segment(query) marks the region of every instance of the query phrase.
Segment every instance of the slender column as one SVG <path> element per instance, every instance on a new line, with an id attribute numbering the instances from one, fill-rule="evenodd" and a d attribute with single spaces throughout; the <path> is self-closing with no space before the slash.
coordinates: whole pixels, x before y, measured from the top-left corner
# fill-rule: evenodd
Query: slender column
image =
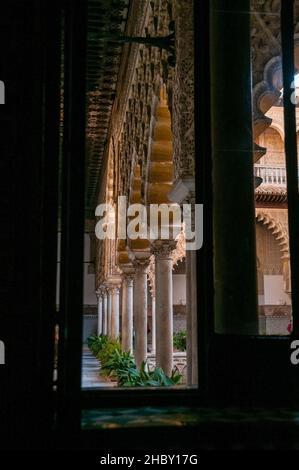
<path id="1" fill-rule="evenodd" d="M 146 360 L 147 356 L 147 269 L 148 263 L 142 262 L 137 261 L 135 265 L 134 290 L 134 311 L 135 333 L 135 358 L 137 367 L 140 368 L 142 362 Z"/>
<path id="2" fill-rule="evenodd" d="M 156 297 L 154 296 L 152 296 L 152 353 L 155 353 L 156 351 Z"/>
<path id="3" fill-rule="evenodd" d="M 103 294 L 102 307 L 103 308 L 102 313 L 102 331 L 103 335 L 107 335 L 108 322 L 108 318 L 107 301 L 107 291 L 105 290 L 103 290 Z"/>
<path id="4" fill-rule="evenodd" d="M 101 290 L 100 290 L 96 292 L 97 298 L 97 305 L 98 319 L 97 330 L 97 334 L 100 335 L 102 334 L 102 295 Z"/>
<path id="5" fill-rule="evenodd" d="M 107 334 L 110 338 L 111 336 L 112 331 L 111 328 L 111 323 L 112 305 L 112 289 L 110 286 L 107 290 Z"/>
<path id="6" fill-rule="evenodd" d="M 250 0 L 211 0 L 211 32 L 210 36 L 212 123 L 213 206 L 214 252 L 215 330 L 221 334 L 256 334 L 258 330 L 256 276 L 255 222 L 254 203 L 253 150 L 252 121 L 251 78 L 250 17 Z M 227 51 L 233 51 L 232 55 Z"/>
<path id="7" fill-rule="evenodd" d="M 112 290 L 112 294 L 111 313 L 111 335 L 110 335 L 112 339 L 117 339 L 119 336 L 119 288 L 115 286 Z"/>
<path id="8" fill-rule="evenodd" d="M 156 282 L 155 286 L 156 298 L 156 363 L 157 367 L 161 367 L 167 375 L 171 375 L 173 367 L 173 294 L 172 271 L 172 258 L 171 253 L 176 243 L 173 242 L 156 241 L 154 245 L 155 263 L 155 270 Z"/>
<path id="9" fill-rule="evenodd" d="M 197 287 L 196 250 L 186 250 L 186 318 L 187 340 L 187 385 L 198 385 L 198 333 L 197 310 Z M 169 196 L 171 200 L 180 204 L 190 204 L 191 216 L 190 220 L 192 232 L 195 232 L 195 205 L 196 201 L 195 196 L 195 185 L 194 178 L 177 179 Z"/>
<path id="10" fill-rule="evenodd" d="M 122 286 L 122 351 L 133 351 L 133 277 L 129 275 L 124 274 Z"/>

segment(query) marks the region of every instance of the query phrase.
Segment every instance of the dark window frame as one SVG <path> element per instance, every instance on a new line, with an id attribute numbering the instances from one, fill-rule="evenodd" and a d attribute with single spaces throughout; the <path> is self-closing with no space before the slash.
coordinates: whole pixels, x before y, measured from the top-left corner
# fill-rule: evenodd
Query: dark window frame
<path id="1" fill-rule="evenodd" d="M 61 278 L 60 327 L 63 334 L 60 346 L 59 378 L 57 395 L 58 401 L 58 427 L 79 430 L 81 421 L 81 409 L 94 408 L 157 406 L 187 405 L 191 406 L 220 403 L 231 404 L 242 403 L 242 397 L 238 397 L 244 377 L 252 386 L 253 394 L 251 404 L 264 403 L 266 395 L 262 389 L 266 382 L 262 380 L 255 386 L 254 381 L 262 369 L 256 365 L 263 356 L 262 368 L 274 356 L 281 355 L 281 360 L 286 362 L 289 349 L 290 337 L 270 338 L 216 335 L 214 331 L 213 298 L 213 250 L 212 231 L 213 196 L 211 147 L 209 53 L 209 10 L 211 2 L 195 2 L 195 102 L 201 102 L 201 106 L 195 106 L 196 188 L 196 201 L 204 204 L 204 246 L 197 254 L 198 296 L 199 382 L 199 388 L 179 390 L 121 390 L 81 391 L 82 288 L 83 284 L 82 271 L 84 212 L 84 150 L 85 144 L 84 119 L 77 116 L 85 116 L 85 79 L 86 31 L 86 2 L 66 2 L 65 94 L 64 185 L 62 224 L 63 237 L 61 259 Z M 282 13 L 284 65 L 284 81 L 288 83 L 292 62 L 290 55 L 290 38 L 293 15 L 284 2 Z M 294 159 L 290 155 L 294 150 L 293 136 L 294 124 L 291 117 L 286 123 L 286 151 L 288 177 L 294 169 Z M 298 233 L 298 222 L 294 222 L 298 205 L 298 197 L 290 213 L 290 233 Z M 294 292 L 294 331 L 291 340 L 299 329 L 298 303 Z M 240 371 L 241 359 L 230 365 L 236 351 L 245 356 L 244 370 Z M 221 363 L 222 369 L 217 368 L 217 354 L 227 352 L 227 362 Z M 292 283 L 298 279 L 298 264 L 292 263 Z M 227 383 L 233 383 L 235 374 L 239 372 L 241 377 L 235 388 L 227 387 Z M 294 180 L 288 178 L 289 198 L 294 192 Z M 292 255 L 298 261 L 298 250 L 292 241 Z M 282 403 L 278 395 L 272 398 L 274 403 Z M 286 373 L 293 377 L 293 369 L 289 368 Z M 272 378 L 271 374 L 266 374 L 266 379 Z"/>

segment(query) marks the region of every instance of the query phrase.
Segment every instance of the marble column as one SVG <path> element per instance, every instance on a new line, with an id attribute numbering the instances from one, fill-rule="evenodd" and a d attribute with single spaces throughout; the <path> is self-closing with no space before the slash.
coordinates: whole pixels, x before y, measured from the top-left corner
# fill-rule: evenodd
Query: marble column
<path id="1" fill-rule="evenodd" d="M 102 303 L 102 331 L 103 335 L 107 335 L 108 319 L 107 300 L 107 292 L 108 291 L 104 290 L 103 291 L 102 298 L 103 296 Z"/>
<path id="2" fill-rule="evenodd" d="M 102 294 L 100 290 L 96 292 L 97 298 L 97 309 L 98 317 L 97 330 L 97 334 L 100 335 L 102 334 L 102 298 Z"/>
<path id="3" fill-rule="evenodd" d="M 123 277 L 122 288 L 122 351 L 133 351 L 133 277 L 125 273 Z"/>
<path id="4" fill-rule="evenodd" d="M 107 290 L 107 334 L 110 338 L 111 336 L 111 323 L 112 305 L 112 289 L 110 286 Z"/>
<path id="5" fill-rule="evenodd" d="M 197 272 L 197 258 L 196 260 L 197 251 L 188 249 L 186 251 L 186 325 L 187 335 L 187 385 L 198 385 L 198 330 L 197 307 L 197 292 L 199 288 Z M 179 204 L 188 204 L 190 208 L 190 220 L 192 232 L 195 232 L 195 205 L 196 201 L 195 196 L 195 182 L 193 177 L 177 179 L 169 196 L 170 200 Z M 188 239 L 189 239 L 190 235 L 186 234 Z"/>
<path id="6" fill-rule="evenodd" d="M 162 368 L 165 373 L 170 376 L 173 368 L 173 293 L 172 270 L 172 250 L 175 246 L 175 242 L 163 241 L 156 241 L 154 245 L 155 265 L 155 282 L 156 304 L 156 366 Z"/>
<path id="7" fill-rule="evenodd" d="M 152 323 L 151 327 L 152 333 L 152 353 L 156 354 L 156 300 L 155 296 L 152 296 Z"/>
<path id="8" fill-rule="evenodd" d="M 135 266 L 134 287 L 134 312 L 135 334 L 135 359 L 137 367 L 140 368 L 142 362 L 146 360 L 147 356 L 147 269 L 148 263 L 142 262 L 136 262 Z"/>
<path id="9" fill-rule="evenodd" d="M 110 333 L 111 338 L 115 340 L 119 337 L 119 287 L 113 287 L 112 289 L 111 310 L 111 335 Z"/>

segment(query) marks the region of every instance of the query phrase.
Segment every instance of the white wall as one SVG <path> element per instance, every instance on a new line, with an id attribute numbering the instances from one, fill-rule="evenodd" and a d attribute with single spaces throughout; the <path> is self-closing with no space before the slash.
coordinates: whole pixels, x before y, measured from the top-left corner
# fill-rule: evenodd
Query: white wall
<path id="1" fill-rule="evenodd" d="M 265 302 L 264 300 L 265 305 L 275 305 L 290 304 L 290 299 L 288 295 L 284 291 L 284 284 L 282 275 L 264 275 L 264 286 Z"/>
<path id="2" fill-rule="evenodd" d="M 175 305 L 182 304 L 186 305 L 186 275 L 184 274 L 174 274 L 173 277 L 173 304 Z"/>

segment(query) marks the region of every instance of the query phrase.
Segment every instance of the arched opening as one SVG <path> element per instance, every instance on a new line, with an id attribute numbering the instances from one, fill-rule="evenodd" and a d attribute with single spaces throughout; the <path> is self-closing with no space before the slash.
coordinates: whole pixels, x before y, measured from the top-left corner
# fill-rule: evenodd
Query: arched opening
<path id="1" fill-rule="evenodd" d="M 291 317 L 291 305 L 289 293 L 286 291 L 285 274 L 284 269 L 286 248 L 281 240 L 281 236 L 277 228 L 269 220 L 260 218 L 256 221 L 257 262 L 258 284 L 259 322 L 259 328 L 260 334 L 275 335 L 284 335 L 288 334 L 288 327 Z"/>
<path id="2" fill-rule="evenodd" d="M 290 325 L 292 314 L 290 295 L 290 275 L 288 229 L 287 176 L 286 172 L 284 118 L 282 71 L 281 56 L 275 56 L 266 63 L 264 70 L 264 79 L 253 90 L 255 112 L 254 116 L 255 140 L 258 150 L 255 154 L 254 175 L 260 178 L 259 185 L 255 191 L 255 204 L 258 223 L 256 233 L 257 254 L 261 267 L 257 269 L 257 273 L 260 286 L 262 276 L 264 287 L 264 294 L 259 293 L 260 334 L 289 334 L 285 324 Z M 293 83 L 294 89 L 293 98 L 296 105 L 298 94 L 299 74 L 295 74 Z M 271 272 L 270 266 L 276 253 L 276 266 L 279 266 L 279 272 Z M 296 42 L 296 56 L 298 56 L 298 43 Z"/>

